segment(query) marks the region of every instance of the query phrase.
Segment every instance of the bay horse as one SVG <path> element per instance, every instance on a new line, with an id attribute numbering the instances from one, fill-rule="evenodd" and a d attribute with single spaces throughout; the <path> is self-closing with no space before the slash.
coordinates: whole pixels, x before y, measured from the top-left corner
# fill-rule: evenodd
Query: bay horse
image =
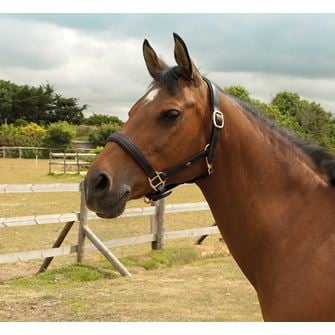
<path id="1" fill-rule="evenodd" d="M 169 67 L 158 56 L 146 39 L 143 44 L 143 53 L 146 65 L 153 81 L 145 94 L 130 109 L 129 118 L 121 132 L 110 136 L 103 150 L 92 164 L 85 179 L 85 190 L 87 206 L 103 218 L 117 217 L 122 213 L 128 200 L 145 196 L 154 200 L 168 195 L 174 186 L 187 182 L 195 182 L 201 190 L 209 205 L 214 218 L 233 257 L 257 293 L 264 321 L 335 321 L 335 157 L 324 149 L 304 142 L 288 132 L 275 125 L 254 108 L 226 94 L 210 81 L 202 76 L 191 58 L 184 41 L 174 33 L 174 52 L 177 66 Z"/>

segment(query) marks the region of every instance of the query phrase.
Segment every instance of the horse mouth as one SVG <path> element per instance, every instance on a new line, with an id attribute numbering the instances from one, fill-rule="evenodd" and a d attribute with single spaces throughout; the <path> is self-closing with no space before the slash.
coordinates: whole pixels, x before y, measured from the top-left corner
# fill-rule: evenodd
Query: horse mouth
<path id="1" fill-rule="evenodd" d="M 106 210 L 102 211 L 96 212 L 97 216 L 101 218 L 108 219 L 115 218 L 121 215 L 124 211 L 128 200 L 130 195 L 130 191 L 126 191 L 122 196 L 117 199 L 117 201 L 112 204 L 109 204 L 108 208 Z"/>

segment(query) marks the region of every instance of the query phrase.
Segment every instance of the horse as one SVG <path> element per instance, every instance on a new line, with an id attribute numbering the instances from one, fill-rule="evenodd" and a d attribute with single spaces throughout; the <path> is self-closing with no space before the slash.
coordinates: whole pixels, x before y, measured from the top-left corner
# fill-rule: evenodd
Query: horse
<path id="1" fill-rule="evenodd" d="M 185 43 L 180 36 L 174 33 L 174 54 L 177 65 L 170 68 L 158 55 L 146 39 L 143 44 L 143 53 L 146 66 L 153 80 L 146 92 L 130 109 L 128 120 L 120 133 L 114 133 L 109 137 L 103 150 L 90 167 L 84 182 L 87 207 L 103 218 L 114 218 L 122 213 L 128 200 L 143 197 L 156 200 L 168 195 L 175 186 L 186 182 L 194 183 L 199 187 L 208 203 L 216 223 L 231 254 L 244 274 L 256 291 L 264 321 L 335 321 L 335 157 L 324 148 L 305 142 L 276 125 L 255 108 L 223 92 L 219 87 L 202 75 L 191 58 Z"/>

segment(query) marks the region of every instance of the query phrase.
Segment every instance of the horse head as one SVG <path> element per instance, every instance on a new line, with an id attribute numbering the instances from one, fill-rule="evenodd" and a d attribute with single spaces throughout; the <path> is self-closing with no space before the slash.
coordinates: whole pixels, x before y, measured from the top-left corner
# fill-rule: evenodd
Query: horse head
<path id="1" fill-rule="evenodd" d="M 128 200 L 137 198 L 160 191 L 159 195 L 165 193 L 167 185 L 175 185 L 189 181 L 210 172 L 210 165 L 208 161 L 208 144 L 212 129 L 212 114 L 207 112 L 211 107 L 211 93 L 207 86 L 212 84 L 204 79 L 190 57 L 185 42 L 175 33 L 174 40 L 175 44 L 174 53 L 177 66 L 169 67 L 158 56 L 146 39 L 143 44 L 143 55 L 148 70 L 153 80 L 147 91 L 132 107 L 129 112 L 129 118 L 120 133 L 112 135 L 90 168 L 85 179 L 85 189 L 87 206 L 101 217 L 116 217 L 122 213 Z M 223 121 L 223 116 L 217 115 L 219 122 Z"/>

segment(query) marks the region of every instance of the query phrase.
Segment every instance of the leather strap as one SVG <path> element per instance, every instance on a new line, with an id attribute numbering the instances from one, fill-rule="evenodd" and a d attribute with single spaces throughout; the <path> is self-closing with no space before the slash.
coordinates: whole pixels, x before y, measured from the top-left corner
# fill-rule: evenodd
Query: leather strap
<path id="1" fill-rule="evenodd" d="M 156 173 L 156 172 L 146 158 L 134 143 L 127 137 L 121 133 L 117 132 L 115 132 L 108 137 L 107 142 L 111 141 L 115 142 L 121 146 L 124 150 L 128 152 L 147 176 L 153 178 Z"/>
<path id="2" fill-rule="evenodd" d="M 205 174 L 184 183 L 193 183 L 202 179 L 213 173 L 213 163 L 217 145 L 221 131 L 224 125 L 224 116 L 220 110 L 219 99 L 216 86 L 211 81 L 204 77 L 203 78 L 208 85 L 210 98 L 210 109 L 212 113 L 212 119 L 213 125 L 209 141 L 205 148 L 198 153 L 192 156 L 182 163 L 167 169 L 162 172 L 156 171 L 135 144 L 127 137 L 121 133 L 113 133 L 108 137 L 107 142 L 112 141 L 118 143 L 124 150 L 128 152 L 147 176 L 152 190 L 154 191 L 146 195 L 147 198 L 154 201 L 158 200 L 171 194 L 171 190 L 180 184 L 166 184 L 168 179 L 179 173 L 179 172 L 192 166 L 200 160 L 205 159 L 207 166 L 207 171 Z"/>

